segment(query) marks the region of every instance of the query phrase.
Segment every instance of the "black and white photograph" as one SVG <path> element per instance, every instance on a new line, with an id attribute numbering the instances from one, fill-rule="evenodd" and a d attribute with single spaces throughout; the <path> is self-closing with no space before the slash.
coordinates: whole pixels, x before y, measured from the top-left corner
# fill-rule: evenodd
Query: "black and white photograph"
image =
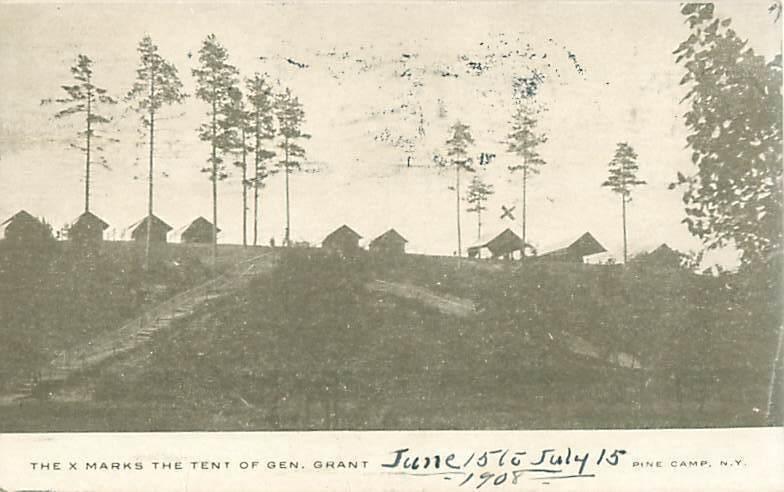
<path id="1" fill-rule="evenodd" d="M 88 3 L 0 4 L 0 294 L 0 434 L 105 432 L 632 430 L 780 427 L 782 423 L 782 3 L 772 1 L 708 3 L 583 1 L 453 2 Z"/>

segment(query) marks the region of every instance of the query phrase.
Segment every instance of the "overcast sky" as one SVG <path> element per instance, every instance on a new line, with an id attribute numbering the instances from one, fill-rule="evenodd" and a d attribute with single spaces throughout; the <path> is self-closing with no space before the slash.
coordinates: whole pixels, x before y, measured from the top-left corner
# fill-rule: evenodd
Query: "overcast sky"
<path id="1" fill-rule="evenodd" d="M 481 176 L 496 186 L 483 227 L 490 234 L 521 224 L 500 219 L 502 205 L 520 210 L 520 177 L 510 175 L 505 166 L 515 161 L 503 144 L 512 110 L 512 79 L 539 71 L 545 78 L 536 101 L 547 108 L 539 123 L 550 139 L 539 150 L 548 163 L 530 183 L 528 198 L 528 236 L 541 252 L 590 230 L 616 257 L 622 253 L 620 198 L 601 186 L 617 142 L 628 141 L 639 154 L 640 176 L 649 184 L 636 190 L 629 211 L 630 251 L 648 250 L 663 242 L 685 251 L 700 246 L 682 224 L 681 192 L 666 189 L 678 170 L 690 171 L 689 151 L 684 148 L 682 69 L 670 53 L 690 34 L 675 2 L 578 2 L 456 3 L 402 2 L 391 4 L 360 5 L 328 3 L 212 6 L 2 5 L 0 9 L 0 217 L 4 218 L 22 208 L 59 226 L 74 219 L 83 210 L 84 155 L 68 147 L 81 121 L 54 121 L 55 106 L 39 104 L 42 99 L 62 96 L 61 84 L 71 83 L 69 68 L 80 52 L 94 59 L 95 82 L 119 97 L 131 87 L 138 58 L 135 46 L 145 33 L 150 34 L 164 56 L 176 65 L 188 93 L 193 93 L 198 50 L 207 33 L 215 33 L 244 77 L 259 71 L 298 95 L 306 110 L 307 158 L 319 173 L 292 175 L 292 237 L 317 243 L 330 231 L 345 222 L 369 240 L 392 226 L 409 239 L 411 251 L 450 255 L 456 248 L 453 176 L 431 167 L 432 155 L 442 149 L 449 125 L 458 120 L 470 125 L 477 143 L 475 151 L 498 154 Z M 161 115 L 156 152 L 156 214 L 177 229 L 201 214 L 211 220 L 210 182 L 199 172 L 209 154 L 209 146 L 197 139 L 196 128 L 207 117 L 204 103 L 193 98 Z M 137 117 L 121 105 L 112 111 L 118 122 L 109 128 L 122 143 L 108 146 L 103 154 L 112 170 L 94 169 L 91 209 L 111 224 L 115 238 L 146 213 L 146 136 L 140 131 Z M 780 49 L 780 26 L 767 11 L 768 2 L 733 2 L 716 8 L 757 51 L 768 56 Z M 219 185 L 219 221 L 223 242 L 241 242 L 240 173 L 234 173 Z M 263 191 L 261 237 L 281 239 L 285 223 L 283 176 L 278 174 Z M 476 221 L 463 204 L 463 245 L 476 242 Z M 405 168 L 405 152 L 388 141 L 406 137 L 415 144 L 414 167 Z"/>

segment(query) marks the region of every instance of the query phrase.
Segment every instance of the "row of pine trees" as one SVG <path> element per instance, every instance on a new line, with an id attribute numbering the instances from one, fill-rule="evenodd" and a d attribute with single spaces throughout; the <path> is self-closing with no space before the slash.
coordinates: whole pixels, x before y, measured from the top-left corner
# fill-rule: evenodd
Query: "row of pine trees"
<path id="1" fill-rule="evenodd" d="M 217 257 L 218 204 L 218 182 L 228 177 L 227 162 L 236 165 L 241 172 L 243 213 L 242 217 L 243 245 L 258 244 L 260 193 L 267 179 L 278 170 L 283 171 L 285 178 L 286 222 L 284 246 L 291 242 L 289 179 L 291 173 L 301 170 L 305 153 L 300 141 L 311 137 L 302 130 L 305 114 L 302 105 L 288 88 L 276 92 L 265 76 L 258 73 L 241 80 L 238 68 L 231 64 L 227 49 L 211 33 L 203 42 L 198 54 L 198 66 L 191 71 L 196 83 L 195 97 L 207 105 L 206 119 L 198 129 L 199 138 L 210 145 L 210 153 L 201 171 L 208 175 L 212 188 L 213 262 Z M 147 176 L 148 186 L 147 215 L 150 219 L 154 214 L 156 118 L 165 107 L 180 104 L 187 98 L 177 68 L 161 56 L 151 37 L 146 34 L 138 44 L 139 61 L 134 84 L 122 99 L 139 115 L 141 126 L 148 138 L 149 159 Z M 93 82 L 93 60 L 81 53 L 71 70 L 75 83 L 62 86 L 67 96 L 53 101 L 62 106 L 54 118 L 77 116 L 84 120 L 84 129 L 78 132 L 78 149 L 85 154 L 84 209 L 90 211 L 90 178 L 96 150 L 100 151 L 103 140 L 115 141 L 99 130 L 113 120 L 104 114 L 105 107 L 120 102 Z M 527 193 L 529 182 L 546 162 L 537 149 L 548 137 L 537 130 L 539 109 L 526 99 L 517 101 L 507 138 L 507 151 L 520 159 L 507 169 L 521 176 L 522 204 L 521 236 L 524 256 L 529 247 L 527 233 Z M 457 121 L 450 129 L 445 155 L 433 159 L 438 166 L 454 168 L 457 222 L 457 255 L 462 256 L 461 205 L 461 173 L 476 172 L 475 159 L 469 149 L 474 143 L 469 126 Z M 626 209 L 632 187 L 646 183 L 637 178 L 636 152 L 626 143 L 620 143 L 610 164 L 609 178 L 601 185 L 609 187 L 622 197 L 624 262 L 627 256 Z M 477 214 L 477 237 L 481 236 L 482 215 L 494 187 L 475 175 L 467 190 L 468 211 Z M 149 264 L 151 219 L 147 220 L 145 266 Z M 252 203 L 252 239 L 248 239 L 248 201 Z M 479 159 L 482 166 L 492 160 L 483 155 Z M 99 155 L 97 163 L 105 163 Z"/>
<path id="2" fill-rule="evenodd" d="M 301 130 L 305 115 L 302 104 L 289 88 L 276 92 L 265 75 L 257 73 L 243 80 L 237 67 L 229 63 L 229 53 L 211 33 L 203 42 L 198 54 L 198 66 L 191 71 L 196 83 L 195 97 L 204 102 L 207 107 L 206 119 L 198 129 L 199 138 L 210 145 L 210 153 L 201 171 L 207 174 L 212 187 L 213 263 L 217 257 L 218 203 L 218 182 L 228 177 L 227 163 L 233 164 L 241 170 L 243 211 L 243 245 L 249 244 L 248 231 L 249 191 L 252 191 L 253 216 L 252 223 L 252 245 L 258 244 L 260 194 L 266 179 L 279 170 L 285 173 L 286 217 L 284 244 L 290 243 L 289 174 L 301 169 L 305 151 L 300 142 L 310 137 Z M 148 138 L 149 156 L 148 168 L 147 233 L 145 252 L 145 267 L 149 266 L 151 219 L 154 213 L 154 195 L 156 119 L 165 107 L 181 104 L 187 97 L 177 68 L 159 54 L 158 47 L 148 34 L 138 44 L 139 61 L 134 84 L 122 99 L 139 115 L 140 123 Z M 84 203 L 85 213 L 90 211 L 91 166 L 105 163 L 102 157 L 96 158 L 96 151 L 100 152 L 104 141 L 118 141 L 100 130 L 113 121 L 105 114 L 106 107 L 121 102 L 93 82 L 93 60 L 81 53 L 71 71 L 75 83 L 61 86 L 67 96 L 43 102 L 53 102 L 61 106 L 54 118 L 77 117 L 83 119 L 84 127 L 77 134 L 79 144 L 73 145 L 85 155 L 85 178 Z"/>

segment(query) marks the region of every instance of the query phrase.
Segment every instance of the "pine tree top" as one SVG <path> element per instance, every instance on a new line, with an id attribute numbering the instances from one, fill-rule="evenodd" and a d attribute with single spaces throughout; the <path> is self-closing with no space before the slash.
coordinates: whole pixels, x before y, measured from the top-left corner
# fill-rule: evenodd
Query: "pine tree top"
<path id="1" fill-rule="evenodd" d="M 229 97 L 229 88 L 238 85 L 238 69 L 228 62 L 229 57 L 228 52 L 218 41 L 214 34 L 210 34 L 204 41 L 199 51 L 199 67 L 192 70 L 192 74 L 197 80 L 197 87 L 196 96 L 206 102 L 213 104 L 219 104 Z"/>
<path id="2" fill-rule="evenodd" d="M 511 121 L 511 130 L 507 136 L 507 151 L 523 158 L 518 162 L 509 165 L 508 169 L 512 172 L 523 171 L 528 175 L 538 174 L 541 166 L 545 165 L 546 161 L 542 158 L 538 151 L 539 146 L 547 141 L 546 135 L 537 131 L 538 121 L 533 109 L 519 104 Z"/>
<path id="3" fill-rule="evenodd" d="M 616 150 L 613 159 L 608 163 L 609 173 L 608 179 L 602 183 L 602 186 L 609 187 L 612 191 L 624 195 L 629 202 L 632 187 L 648 184 L 636 176 L 639 169 L 637 162 L 638 155 L 630 145 L 626 142 L 622 142 L 617 144 Z"/>
<path id="4" fill-rule="evenodd" d="M 173 64 L 165 60 L 158 52 L 158 48 L 149 35 L 145 35 L 139 43 L 137 50 L 140 57 L 139 65 L 136 71 L 137 77 L 132 87 L 126 96 L 126 100 L 136 100 L 134 109 L 141 114 L 143 120 L 147 123 L 148 113 L 157 111 L 165 105 L 181 103 L 188 96 L 183 91 L 183 86 L 176 68 Z"/>
<path id="5" fill-rule="evenodd" d="M 473 160 L 468 154 L 468 148 L 474 145 L 474 140 L 471 134 L 469 126 L 457 120 L 450 128 L 450 137 L 446 140 L 448 161 L 439 160 L 439 165 L 445 165 L 452 164 L 468 171 L 474 171 L 473 164 Z"/>

